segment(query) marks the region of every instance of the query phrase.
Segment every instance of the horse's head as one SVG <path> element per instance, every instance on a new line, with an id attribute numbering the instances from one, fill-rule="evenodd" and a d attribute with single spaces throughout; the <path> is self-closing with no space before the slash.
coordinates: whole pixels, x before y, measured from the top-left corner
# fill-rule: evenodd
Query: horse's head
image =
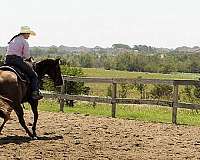
<path id="1" fill-rule="evenodd" d="M 35 69 L 39 77 L 41 77 L 45 75 L 46 73 L 53 81 L 55 86 L 59 86 L 63 84 L 63 79 L 61 73 L 60 64 L 59 66 L 60 59 L 52 60 L 54 59 L 48 59 L 41 61 L 37 63 L 36 64 Z"/>

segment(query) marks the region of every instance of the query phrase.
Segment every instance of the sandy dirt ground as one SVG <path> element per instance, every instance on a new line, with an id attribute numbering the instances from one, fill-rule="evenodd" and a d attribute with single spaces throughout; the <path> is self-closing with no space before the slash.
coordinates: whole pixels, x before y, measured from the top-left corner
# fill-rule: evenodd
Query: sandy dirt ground
<path id="1" fill-rule="evenodd" d="M 200 159 L 200 127 L 181 125 L 178 126 L 170 124 L 152 123 L 147 123 L 138 121 L 98 117 L 84 115 L 61 113 L 40 112 L 38 124 L 37 126 L 38 140 L 31 140 L 26 134 L 19 124 L 14 113 L 12 113 L 12 119 L 8 121 L 3 131 L 2 130 L 3 135 L 0 135 L 0 160 L 14 159 L 18 160 L 31 159 L 54 159 L 58 160 L 62 159 L 71 160 L 136 160 L 152 159 L 173 160 L 177 159 L 181 160 L 188 159 Z M 25 111 L 25 120 L 31 129 L 31 112 Z"/>

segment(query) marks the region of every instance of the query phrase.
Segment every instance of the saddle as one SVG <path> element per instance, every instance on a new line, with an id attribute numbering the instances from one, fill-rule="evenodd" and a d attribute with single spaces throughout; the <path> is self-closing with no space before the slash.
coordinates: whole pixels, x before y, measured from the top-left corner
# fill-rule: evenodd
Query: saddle
<path id="1" fill-rule="evenodd" d="M 21 82 L 28 83 L 29 85 L 30 81 L 30 80 L 27 74 L 23 73 L 18 67 L 14 66 L 9 66 L 5 64 L 1 66 L 0 65 L 0 70 L 6 71 L 10 71 L 15 73 L 17 76 L 18 80 L 23 81 Z"/>

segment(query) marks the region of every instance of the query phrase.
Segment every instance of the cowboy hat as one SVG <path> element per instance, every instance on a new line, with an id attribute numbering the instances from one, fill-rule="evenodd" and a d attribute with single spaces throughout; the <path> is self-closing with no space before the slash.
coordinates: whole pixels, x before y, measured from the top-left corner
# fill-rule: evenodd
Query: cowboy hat
<path id="1" fill-rule="evenodd" d="M 35 32 L 30 29 L 30 27 L 26 26 L 22 26 L 20 30 L 20 33 L 29 33 L 31 35 L 35 36 L 37 34 Z"/>

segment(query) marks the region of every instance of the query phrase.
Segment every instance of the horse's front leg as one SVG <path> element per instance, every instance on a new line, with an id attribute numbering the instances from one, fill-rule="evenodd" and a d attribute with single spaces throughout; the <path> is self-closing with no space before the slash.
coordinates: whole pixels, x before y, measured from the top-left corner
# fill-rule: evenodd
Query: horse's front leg
<path id="1" fill-rule="evenodd" d="M 22 106 L 20 104 L 13 107 L 13 108 L 15 111 L 18 117 L 19 122 L 21 125 L 26 131 L 26 134 L 27 132 L 29 136 L 33 138 L 34 138 L 34 135 L 31 133 L 26 125 L 24 118 L 24 114 Z"/>
<path id="2" fill-rule="evenodd" d="M 30 100 L 29 103 L 31 106 L 32 111 L 34 115 L 34 118 L 32 128 L 33 133 L 34 137 L 37 137 L 36 130 L 36 126 L 38 118 L 38 100 Z"/>

